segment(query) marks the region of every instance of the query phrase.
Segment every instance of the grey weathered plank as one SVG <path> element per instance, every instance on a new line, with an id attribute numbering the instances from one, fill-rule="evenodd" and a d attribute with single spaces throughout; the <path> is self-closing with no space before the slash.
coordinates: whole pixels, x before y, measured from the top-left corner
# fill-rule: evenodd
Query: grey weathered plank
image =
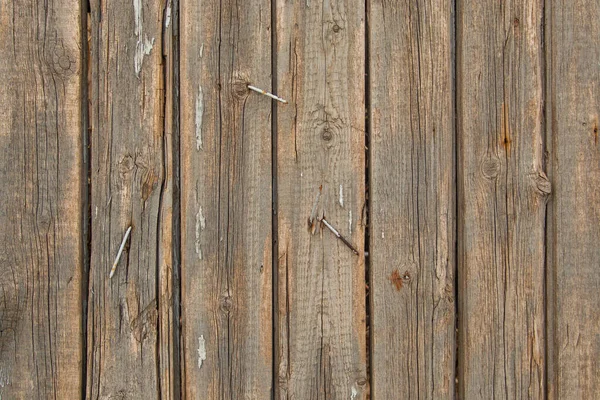
<path id="1" fill-rule="evenodd" d="M 0 143 L 0 168 L 3 178 L 0 187 L 0 262 L 2 269 L 0 276 L 0 398 L 7 399 L 78 398 L 82 396 L 83 342 L 82 315 L 82 283 L 84 234 L 82 225 L 85 199 L 83 161 L 82 80 L 84 76 L 82 57 L 81 3 L 58 0 L 46 5 L 36 1 L 0 1 Z"/>
<path id="2" fill-rule="evenodd" d="M 548 101 L 547 136 L 550 153 L 549 166 L 553 188 L 552 200 L 549 206 L 548 250 L 548 314 L 550 318 L 548 349 L 548 399 L 597 399 L 600 392 L 600 300 L 598 293 L 600 286 L 600 143 L 599 138 L 600 120 L 600 2 L 589 0 L 567 2 L 546 2 L 547 29 Z"/>
<path id="3" fill-rule="evenodd" d="M 364 258 L 365 156 L 364 140 L 365 112 L 364 93 L 365 25 L 364 2 L 356 0 L 290 2 L 276 1 L 277 77 L 279 95 L 290 101 L 289 105 L 278 107 L 277 129 L 278 233 L 278 293 L 276 337 L 277 398 L 341 398 L 364 399 L 367 395 Z M 324 186 L 315 213 L 325 216 L 361 253 L 357 256 L 330 232 L 321 228 L 313 235 L 307 225 L 320 185 Z"/>
<path id="4" fill-rule="evenodd" d="M 433 1 L 389 2 L 374 0 L 370 3 L 370 72 L 369 81 L 371 98 L 370 121 L 370 265 L 372 394 L 374 399 L 416 398 L 433 399 L 454 398 L 455 386 L 455 201 L 454 150 L 455 146 L 453 68 L 453 2 Z"/>
<path id="5" fill-rule="evenodd" d="M 459 306 L 459 398 L 543 398 L 545 394 L 545 314 L 544 310 L 545 214 L 550 185 L 544 172 L 543 105 L 543 45 L 542 41 L 543 1 L 502 2 L 465 0 L 459 3 L 457 14 L 458 152 L 458 185 L 459 197 L 458 222 Z"/>
<path id="6" fill-rule="evenodd" d="M 270 396 L 272 377 L 272 334 L 271 141 L 271 100 L 249 91 L 246 85 L 250 83 L 269 89 L 271 78 L 271 7 L 268 1 L 241 2 L 212 0 L 201 2 L 182 0 L 181 5 L 180 79 L 181 97 L 181 189 L 182 351 L 184 396 L 190 399 L 266 399 Z"/>
<path id="7" fill-rule="evenodd" d="M 160 243 L 166 198 L 171 193 L 165 190 L 165 144 L 163 118 L 164 99 L 162 53 L 163 12 L 165 4 L 161 1 L 144 2 L 136 0 L 126 4 L 116 1 L 91 1 L 91 76 L 90 99 L 91 141 L 91 262 L 89 276 L 87 398 L 157 398 L 159 394 L 158 304 L 165 299 L 160 296 L 159 277 L 159 256 L 165 248 Z M 133 228 L 130 239 L 113 278 L 109 280 L 109 272 L 126 229 L 130 224 Z"/>

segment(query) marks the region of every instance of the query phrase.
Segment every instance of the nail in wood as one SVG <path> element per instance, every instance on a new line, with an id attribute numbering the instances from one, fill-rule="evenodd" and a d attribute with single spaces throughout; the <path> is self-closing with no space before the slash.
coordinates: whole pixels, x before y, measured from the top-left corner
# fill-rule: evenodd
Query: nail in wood
<path id="1" fill-rule="evenodd" d="M 119 261 L 123 251 L 128 238 L 132 229 L 130 225 L 125 234 L 121 244 L 109 275 L 109 278 L 112 278 L 116 270 Z"/>
<path id="2" fill-rule="evenodd" d="M 309 219 L 309 226 L 311 230 L 313 235 L 314 235 L 316 228 L 315 219 L 316 221 L 317 208 L 320 198 L 322 191 L 322 185 L 320 185 L 319 190 L 317 193 L 311 212 Z"/>
<path id="3" fill-rule="evenodd" d="M 359 255 L 359 252 L 353 247 L 351 243 L 340 234 L 327 220 L 326 220 L 324 216 L 321 220 L 328 229 L 349 248 L 353 251 L 354 254 Z"/>
<path id="4" fill-rule="evenodd" d="M 252 90 L 258 93 L 262 94 L 280 102 L 286 104 L 289 103 L 285 100 L 271 93 L 267 92 L 266 91 L 251 85 L 247 85 L 248 89 Z"/>

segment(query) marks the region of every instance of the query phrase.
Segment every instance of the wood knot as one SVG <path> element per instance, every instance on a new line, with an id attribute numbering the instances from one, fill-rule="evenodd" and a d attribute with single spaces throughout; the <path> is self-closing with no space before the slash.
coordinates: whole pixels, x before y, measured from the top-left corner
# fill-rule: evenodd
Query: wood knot
<path id="1" fill-rule="evenodd" d="M 231 312 L 232 306 L 232 294 L 230 290 L 228 290 L 224 292 L 219 296 L 219 310 L 224 314 L 228 314 Z"/>
<path id="2" fill-rule="evenodd" d="M 39 231 L 45 233 L 49 231 L 51 226 L 53 223 L 53 217 L 51 212 L 47 205 L 39 205 L 36 216 L 36 224 Z"/>
<path id="3" fill-rule="evenodd" d="M 446 295 L 446 297 L 449 303 L 453 303 L 454 301 L 454 288 L 452 284 L 451 283 L 447 283 L 444 288 L 444 291 Z"/>
<path id="4" fill-rule="evenodd" d="M 551 183 L 543 171 L 538 171 L 531 174 L 530 177 L 533 181 L 535 190 L 542 196 L 549 196 L 551 193 Z"/>
<path id="5" fill-rule="evenodd" d="M 332 30 L 336 33 L 338 33 L 341 29 L 341 27 L 339 25 L 335 24 L 334 23 Z"/>
<path id="6" fill-rule="evenodd" d="M 332 140 L 333 136 L 331 129 L 327 128 L 326 128 L 322 131 L 322 135 L 321 135 L 323 140 L 328 142 Z"/>
<path id="7" fill-rule="evenodd" d="M 499 174 L 501 167 L 499 159 L 495 157 L 488 157 L 482 162 L 481 167 L 481 171 L 484 176 L 488 179 L 492 180 L 496 178 Z"/>
<path id="8" fill-rule="evenodd" d="M 136 340 L 140 343 L 149 336 L 156 333 L 156 327 L 158 320 L 157 300 L 153 299 L 130 323 L 131 330 Z"/>
<path id="9" fill-rule="evenodd" d="M 363 378 L 359 378 L 356 382 L 356 385 L 360 387 L 364 387 L 367 383 L 368 382 L 366 378 L 362 377 Z"/>
<path id="10" fill-rule="evenodd" d="M 130 155 L 126 155 L 121 158 L 121 159 L 118 164 L 118 169 L 121 174 L 124 174 L 131 171 L 133 168 L 135 164 L 132 156 Z"/>
<path id="11" fill-rule="evenodd" d="M 46 57 L 47 63 L 50 67 L 54 75 L 63 78 L 63 79 L 76 73 L 78 68 L 77 63 L 77 58 L 72 56 L 69 51 L 65 46 L 63 40 L 54 36 L 49 39 L 47 45 L 47 55 Z"/>
<path id="12" fill-rule="evenodd" d="M 237 77 L 232 79 L 231 86 L 232 93 L 234 97 L 238 99 L 242 99 L 248 96 L 250 91 L 250 89 L 248 89 L 248 81 L 240 77 Z"/>
<path id="13" fill-rule="evenodd" d="M 142 201 L 146 201 L 149 197 L 152 192 L 157 188 L 160 180 L 161 180 L 159 176 L 155 174 L 153 170 L 148 170 L 143 174 L 142 181 L 142 188 L 141 192 L 142 196 Z"/>

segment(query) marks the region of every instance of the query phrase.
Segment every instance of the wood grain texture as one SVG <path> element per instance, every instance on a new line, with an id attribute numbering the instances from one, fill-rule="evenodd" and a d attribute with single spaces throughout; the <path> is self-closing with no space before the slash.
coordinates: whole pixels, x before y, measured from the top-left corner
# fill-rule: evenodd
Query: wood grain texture
<path id="1" fill-rule="evenodd" d="M 545 314 L 544 310 L 545 214 L 550 185 L 544 172 L 543 105 L 543 0 L 531 0 L 516 2 L 478 1 L 464 0 L 457 5 L 458 108 L 459 274 L 459 398 L 545 398 Z"/>
<path id="2" fill-rule="evenodd" d="M 174 149 L 178 142 L 178 110 L 177 106 L 178 96 L 177 80 L 178 68 L 176 56 L 177 42 L 175 32 L 178 14 L 178 0 L 167 0 L 163 18 L 162 49 L 164 74 L 165 100 L 163 115 L 164 119 L 164 135 L 163 139 L 164 161 L 164 181 L 162 185 L 162 198 L 159 219 L 158 245 L 159 291 L 158 313 L 159 333 L 159 358 L 160 400 L 179 399 L 180 391 L 179 325 L 179 286 L 178 271 L 179 265 L 176 253 L 178 244 L 177 206 L 175 196 L 175 183 L 178 159 L 175 155 Z"/>
<path id="3" fill-rule="evenodd" d="M 276 2 L 276 55 L 278 94 L 290 101 L 290 105 L 278 107 L 277 131 L 278 229 L 278 293 L 275 367 L 277 371 L 276 398 L 310 399 L 315 398 L 342 398 L 363 399 L 367 396 L 364 256 L 365 158 L 364 137 L 365 117 L 364 93 L 365 25 L 364 2 L 356 0 L 290 2 L 281 0 Z M 328 230 L 321 228 L 313 235 L 307 225 L 320 185 L 324 186 L 315 212 L 325 218 L 361 252 L 358 257 Z"/>
<path id="4" fill-rule="evenodd" d="M 599 138 L 600 120 L 600 5 L 597 1 L 579 0 L 571 2 L 547 3 L 548 118 L 549 168 L 554 191 L 549 207 L 548 250 L 548 314 L 551 319 L 548 352 L 549 356 L 548 399 L 596 399 L 600 393 L 600 300 L 598 294 L 600 283 L 600 144 Z"/>
<path id="5" fill-rule="evenodd" d="M 0 262 L 2 269 L 0 276 L 0 399 L 34 399 L 80 398 L 82 394 L 83 327 L 82 322 L 83 227 L 84 197 L 82 91 L 82 45 L 81 2 L 57 1 L 45 5 L 36 1 L 0 1 L 0 144 L 0 168 L 3 178 L 0 187 Z"/>
<path id="6" fill-rule="evenodd" d="M 192 399 L 269 399 L 272 383 L 272 277 L 271 100 L 246 89 L 248 83 L 269 90 L 271 79 L 271 8 L 267 0 L 247 2 L 209 0 L 200 2 L 181 0 L 181 125 L 180 148 L 181 154 L 182 336 L 184 398 Z"/>
<path id="7" fill-rule="evenodd" d="M 153 399 L 159 397 L 159 342 L 158 308 L 162 300 L 159 275 L 164 257 L 164 231 L 169 229 L 163 217 L 168 206 L 165 200 L 171 194 L 165 187 L 165 146 L 170 140 L 164 136 L 164 99 L 162 53 L 163 16 L 165 4 L 159 1 L 135 0 L 126 4 L 118 1 L 92 1 L 91 6 L 91 86 L 90 90 L 91 112 L 91 203 L 92 233 L 88 312 L 87 398 Z M 109 279 L 109 272 L 128 226 L 134 227 L 113 279 Z"/>
<path id="8" fill-rule="evenodd" d="M 374 0 L 369 3 L 370 71 L 369 81 L 371 98 L 370 121 L 370 265 L 372 394 L 374 399 L 451 399 L 455 393 L 455 203 L 454 148 L 453 28 L 452 1 L 430 1 L 390 2 Z"/>

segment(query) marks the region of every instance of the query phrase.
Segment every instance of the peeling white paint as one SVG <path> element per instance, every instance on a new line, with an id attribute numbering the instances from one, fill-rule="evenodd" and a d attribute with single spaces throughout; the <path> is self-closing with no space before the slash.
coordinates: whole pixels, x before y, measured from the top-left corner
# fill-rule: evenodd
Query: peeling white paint
<path id="1" fill-rule="evenodd" d="M 353 400 L 358 396 L 358 391 L 354 385 L 351 388 L 351 395 L 350 399 Z"/>
<path id="2" fill-rule="evenodd" d="M 195 114 L 195 124 L 196 132 L 195 130 L 196 143 L 196 147 L 198 151 L 203 149 L 202 136 L 202 129 L 204 106 L 203 95 L 203 91 L 201 86 L 199 86 L 198 94 L 196 99 Z"/>
<path id="3" fill-rule="evenodd" d="M 343 185 L 340 184 L 339 191 L 339 203 L 343 208 L 344 204 L 343 189 Z"/>
<path id="4" fill-rule="evenodd" d="M 4 387 L 9 385 L 10 383 L 10 379 L 7 372 L 1 369 L 0 370 L 0 388 L 4 388 Z M 1 400 L 1 396 L 0 394 L 0 398 Z"/>
<path id="5" fill-rule="evenodd" d="M 133 0 L 134 14 L 135 30 L 135 34 L 138 38 L 138 40 L 141 36 L 142 32 L 142 1 L 140 0 Z"/>
<path id="6" fill-rule="evenodd" d="M 95 216 L 97 217 L 98 212 L 98 208 L 96 205 L 95 210 Z"/>
<path id="7" fill-rule="evenodd" d="M 155 39 L 153 37 L 150 41 L 146 36 L 144 40 L 138 40 L 136 48 L 136 52 L 134 58 L 134 64 L 135 72 L 139 77 L 139 73 L 142 67 L 143 61 L 145 55 L 149 55 L 153 47 Z"/>
<path id="8" fill-rule="evenodd" d="M 168 28 L 170 24 L 171 21 L 172 3 L 173 2 L 169 1 L 167 7 L 165 19 L 165 27 Z"/>
<path id="9" fill-rule="evenodd" d="M 203 55 L 204 43 L 202 43 L 201 46 L 199 53 L 200 53 L 200 56 L 202 59 Z"/>
<path id="10" fill-rule="evenodd" d="M 200 243 L 200 238 L 201 232 L 205 229 L 206 223 L 205 218 L 202 211 L 202 207 L 200 207 L 196 215 L 195 238 L 195 250 L 200 260 L 202 260 L 202 253 Z"/>
<path id="11" fill-rule="evenodd" d="M 384 231 L 382 231 L 381 236 L 383 240 L 385 237 Z"/>
<path id="12" fill-rule="evenodd" d="M 198 355 L 198 368 L 201 368 L 204 360 L 206 360 L 207 357 L 206 352 L 206 343 L 203 335 L 199 335 L 201 336 L 198 339 L 199 344 L 198 345 L 198 351 L 197 349 Z"/>
<path id="13" fill-rule="evenodd" d="M 352 232 L 352 212 L 353 211 L 349 210 L 349 231 L 351 235 Z"/>
<path id="14" fill-rule="evenodd" d="M 137 42 L 134 57 L 134 71 L 138 77 L 142 67 L 144 55 L 149 55 L 153 47 L 155 39 L 148 39 L 147 35 L 143 35 L 143 19 L 142 0 L 133 0 L 135 29 L 135 34 L 137 37 Z"/>

